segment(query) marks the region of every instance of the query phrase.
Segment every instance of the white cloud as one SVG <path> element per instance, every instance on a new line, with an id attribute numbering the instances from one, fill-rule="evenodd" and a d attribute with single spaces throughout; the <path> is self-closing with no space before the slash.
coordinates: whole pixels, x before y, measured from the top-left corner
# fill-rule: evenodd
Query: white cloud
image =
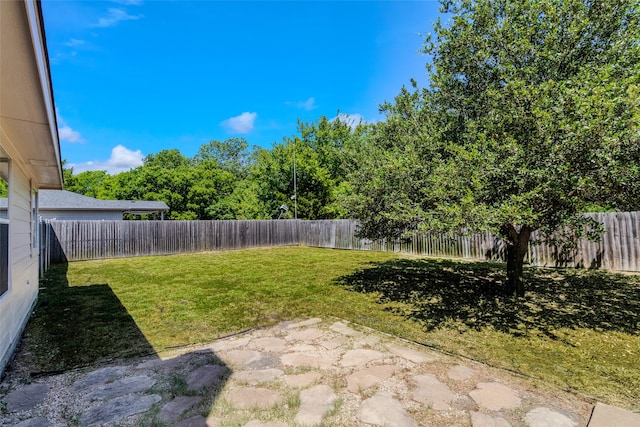
<path id="1" fill-rule="evenodd" d="M 59 139 L 67 142 L 74 143 L 84 143 L 86 142 L 79 132 L 71 128 L 61 116 L 59 115 L 56 109 L 56 117 L 58 125 L 58 133 Z"/>
<path id="2" fill-rule="evenodd" d="M 86 43 L 84 40 L 71 38 L 65 45 L 69 47 L 75 47 L 84 45 Z"/>
<path id="3" fill-rule="evenodd" d="M 319 107 L 315 104 L 315 99 L 314 97 L 310 97 L 305 101 L 294 102 L 288 101 L 285 102 L 286 105 L 294 105 L 298 108 L 305 109 L 303 110 L 310 111 L 315 109 Z"/>
<path id="4" fill-rule="evenodd" d="M 129 5 L 138 6 L 142 4 L 143 2 L 143 0 L 112 0 L 113 2 L 125 5 Z"/>
<path id="5" fill-rule="evenodd" d="M 58 128 L 59 139 L 62 140 L 73 143 L 83 143 L 84 141 L 79 132 L 74 130 L 66 124 Z"/>
<path id="6" fill-rule="evenodd" d="M 340 113 L 335 117 L 330 120 L 332 122 L 338 120 L 343 123 L 348 125 L 353 129 L 355 129 L 357 125 L 361 123 L 366 123 L 362 115 L 356 113 L 354 114 L 350 114 Z"/>
<path id="7" fill-rule="evenodd" d="M 317 108 L 314 97 L 311 97 L 305 101 L 298 102 L 297 105 L 298 108 L 301 108 L 307 111 L 309 111 Z"/>
<path id="8" fill-rule="evenodd" d="M 94 171 L 103 170 L 112 175 L 127 171 L 134 168 L 142 165 L 144 157 L 141 150 L 131 150 L 121 145 L 117 145 L 112 149 L 111 156 L 105 161 L 90 161 L 83 163 L 68 165 L 73 168 L 75 174 L 86 171 Z"/>
<path id="9" fill-rule="evenodd" d="M 114 8 L 109 8 L 107 17 L 99 18 L 98 22 L 92 25 L 94 27 L 109 27 L 117 25 L 119 22 L 131 20 L 136 20 L 140 19 L 143 15 L 131 15 L 127 13 L 124 9 Z"/>
<path id="10" fill-rule="evenodd" d="M 234 132 L 244 134 L 249 133 L 254 127 L 254 122 L 257 117 L 257 113 L 253 112 L 244 112 L 238 116 L 232 117 L 227 119 L 220 123 L 225 129 L 230 132 Z"/>

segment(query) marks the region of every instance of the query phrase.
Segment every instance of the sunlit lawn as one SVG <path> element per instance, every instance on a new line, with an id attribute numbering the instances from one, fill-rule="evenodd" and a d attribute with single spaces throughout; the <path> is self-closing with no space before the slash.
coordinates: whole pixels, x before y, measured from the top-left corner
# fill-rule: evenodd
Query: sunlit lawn
<path id="1" fill-rule="evenodd" d="M 39 305 L 28 327 L 21 351 L 32 355 L 36 370 L 50 371 L 158 351 L 175 346 L 206 342 L 244 329 L 272 325 L 284 320 L 316 316 L 341 318 L 437 348 L 532 376 L 588 397 L 640 411 L 640 275 L 618 275 L 595 271 L 526 269 L 527 296 L 516 303 L 499 295 L 505 267 L 498 264 L 411 258 L 382 253 L 290 247 L 156 257 L 147 257 L 71 263 L 53 266 L 43 282 Z"/>

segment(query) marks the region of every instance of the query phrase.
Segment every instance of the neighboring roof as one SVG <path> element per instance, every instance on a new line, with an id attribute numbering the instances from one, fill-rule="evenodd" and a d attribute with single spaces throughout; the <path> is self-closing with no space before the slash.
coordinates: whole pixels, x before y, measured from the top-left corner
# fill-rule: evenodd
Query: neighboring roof
<path id="1" fill-rule="evenodd" d="M 161 212 L 170 209 L 165 202 L 157 201 L 106 200 L 100 200 L 64 190 L 39 190 L 39 209 L 44 211 L 81 210 L 106 211 L 117 211 L 127 213 L 142 213 Z M 0 198 L 0 209 L 7 209 L 7 198 Z"/>

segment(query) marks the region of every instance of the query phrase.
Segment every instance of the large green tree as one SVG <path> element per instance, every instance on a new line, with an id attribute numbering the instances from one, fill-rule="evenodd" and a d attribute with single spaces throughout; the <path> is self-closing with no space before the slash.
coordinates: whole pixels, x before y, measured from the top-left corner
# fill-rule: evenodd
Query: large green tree
<path id="1" fill-rule="evenodd" d="M 432 56 L 427 68 L 431 86 L 425 89 L 403 89 L 394 102 L 382 106 L 387 115 L 357 154 L 361 167 L 351 175 L 355 195 L 351 200 L 352 212 L 362 220 L 364 234 L 373 237 L 391 237 L 418 230 L 492 231 L 506 243 L 507 269 L 506 294 L 524 296 L 521 277 L 524 259 L 534 230 L 543 239 L 551 239 L 560 230 L 579 236 L 596 234 L 599 229 L 581 214 L 595 206 L 611 209 L 637 209 L 640 205 L 640 7 L 637 0 L 588 1 L 584 0 L 463 0 L 442 2 L 442 9 L 451 19 L 434 24 L 434 35 L 426 38 L 423 52 Z"/>

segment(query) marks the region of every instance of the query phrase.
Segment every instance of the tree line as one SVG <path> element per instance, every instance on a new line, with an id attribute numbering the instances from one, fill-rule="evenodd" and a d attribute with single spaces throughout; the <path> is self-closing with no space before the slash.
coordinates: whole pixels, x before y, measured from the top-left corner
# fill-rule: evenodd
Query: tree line
<path id="1" fill-rule="evenodd" d="M 313 123 L 299 123 L 298 133 L 269 149 L 249 149 L 246 140 L 213 141 L 202 146 L 195 158 L 187 159 L 174 149 L 148 156 L 141 167 L 112 177 L 98 171 L 65 176 L 66 189 L 101 198 L 164 200 L 170 207 L 171 219 L 230 219 L 290 217 L 294 214 L 279 207 L 293 204 L 293 158 L 296 165 L 298 218 L 359 218 L 362 236 L 372 238 L 402 238 L 417 233 L 435 231 L 463 233 L 489 231 L 503 239 L 507 249 L 507 278 L 504 291 L 509 295 L 523 296 L 522 267 L 533 231 L 550 243 L 569 244 L 578 237 L 596 237 L 602 228 L 581 214 L 590 210 L 640 210 L 640 2 L 636 0 L 583 1 L 576 0 L 440 0 L 447 22 L 436 21 L 433 34 L 425 37 L 422 51 L 430 57 L 426 65 L 429 87 L 402 87 L 395 99 L 380 106 L 385 119 L 377 123 L 354 126 L 324 117 Z"/>
<path id="2" fill-rule="evenodd" d="M 146 155 L 142 166 L 110 176 L 106 171 L 87 171 L 75 174 L 72 168 L 63 168 L 64 188 L 69 191 L 100 199 L 139 200 L 164 201 L 170 208 L 164 217 L 174 220 L 249 219 L 299 218 L 304 219 L 335 219 L 348 217 L 345 201 L 348 190 L 347 174 L 350 168 L 348 152 L 358 143 L 370 125 L 362 124 L 355 125 L 339 119 L 331 120 L 323 117 L 312 123 L 299 122 L 297 135 L 285 138 L 270 149 L 251 147 L 245 138 L 231 138 L 223 141 L 213 140 L 203 145 L 192 158 L 185 157 L 177 148 Z"/>

